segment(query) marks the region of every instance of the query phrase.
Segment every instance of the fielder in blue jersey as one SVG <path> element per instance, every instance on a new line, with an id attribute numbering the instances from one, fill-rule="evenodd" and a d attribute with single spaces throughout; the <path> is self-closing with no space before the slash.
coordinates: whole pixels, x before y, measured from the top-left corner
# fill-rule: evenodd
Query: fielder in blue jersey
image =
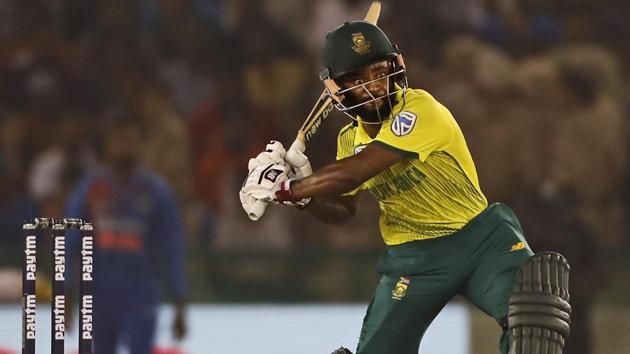
<path id="1" fill-rule="evenodd" d="M 94 354 L 113 354 L 121 346 L 127 347 L 130 354 L 150 354 L 153 350 L 156 325 L 157 308 L 160 303 L 162 285 L 167 285 L 176 305 L 172 334 L 178 339 L 183 338 L 186 332 L 185 317 L 186 278 L 184 261 L 185 253 L 185 233 L 178 207 L 170 188 L 162 178 L 155 173 L 139 166 L 136 158 L 141 135 L 139 128 L 129 121 L 116 123 L 107 134 L 103 146 L 104 166 L 97 171 L 93 171 L 76 185 L 67 203 L 64 215 L 91 220 L 95 228 L 94 273 Z M 69 234 L 67 244 L 69 269 L 74 269 L 80 254 L 79 234 Z"/>

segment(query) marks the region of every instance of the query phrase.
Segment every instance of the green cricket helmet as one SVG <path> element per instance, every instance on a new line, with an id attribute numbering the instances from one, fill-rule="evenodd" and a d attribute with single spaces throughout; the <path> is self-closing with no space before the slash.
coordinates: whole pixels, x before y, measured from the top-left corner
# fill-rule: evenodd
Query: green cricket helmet
<path id="1" fill-rule="evenodd" d="M 388 91 L 386 95 L 381 97 L 375 97 L 370 94 L 372 100 L 376 100 L 394 95 L 399 92 L 406 93 L 407 83 L 404 62 L 396 46 L 392 44 L 383 31 L 375 25 L 364 21 L 354 21 L 345 23 L 326 35 L 323 53 L 323 69 L 320 73 L 320 78 L 323 82 L 329 94 L 336 102 L 335 107 L 355 120 L 352 110 L 368 102 L 347 106 L 343 104 L 344 94 L 361 86 L 367 91 L 366 83 L 342 90 L 339 85 L 338 80 L 346 74 L 353 72 L 365 66 L 387 60 L 391 65 L 392 71 L 386 78 L 388 85 Z M 379 122 L 385 120 L 379 118 Z"/>
<path id="2" fill-rule="evenodd" d="M 330 78 L 337 79 L 344 75 L 358 68 L 384 60 L 396 57 L 398 51 L 390 41 L 382 30 L 376 26 L 367 22 L 361 21 L 356 21 L 352 22 L 347 22 L 327 34 L 323 52 L 323 60 L 324 70 Z"/>

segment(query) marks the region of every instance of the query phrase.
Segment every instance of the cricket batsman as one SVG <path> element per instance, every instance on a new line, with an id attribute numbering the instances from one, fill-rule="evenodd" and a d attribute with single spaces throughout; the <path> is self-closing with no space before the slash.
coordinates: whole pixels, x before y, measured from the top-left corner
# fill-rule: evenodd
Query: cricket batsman
<path id="1" fill-rule="evenodd" d="M 261 216 L 269 202 L 298 206 L 322 221 L 335 224 L 349 220 L 355 213 L 360 194 L 365 190 L 378 200 L 380 207 L 380 230 L 386 246 L 378 262 L 378 271 L 382 275 L 366 313 L 356 350 L 357 354 L 417 354 L 423 335 L 434 318 L 455 295 L 460 295 L 497 321 L 502 330 L 499 346 L 502 354 L 562 353 L 565 341 L 569 334 L 571 308 L 568 301 L 568 263 L 562 255 L 554 252 L 533 253 L 523 234 L 519 221 L 510 208 L 499 203 L 489 205 L 480 187 L 474 163 L 461 130 L 449 110 L 424 90 L 408 88 L 404 61 L 397 47 L 393 45 L 382 30 L 367 21 L 346 22 L 326 35 L 323 53 L 323 69 L 320 76 L 337 109 L 351 118 L 352 122 L 341 129 L 338 136 L 336 161 L 312 173 L 303 146 L 298 140 L 286 151 L 280 143 L 272 141 L 263 152 L 249 162 L 249 174 L 240 192 L 243 208 L 254 221 Z M 349 349 L 340 348 L 333 354 L 349 354 Z"/>

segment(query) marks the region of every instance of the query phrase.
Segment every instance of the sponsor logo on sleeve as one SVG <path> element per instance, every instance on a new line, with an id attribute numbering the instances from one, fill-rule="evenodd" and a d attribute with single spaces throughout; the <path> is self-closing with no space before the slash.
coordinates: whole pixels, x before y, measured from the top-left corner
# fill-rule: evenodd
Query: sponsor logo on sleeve
<path id="1" fill-rule="evenodd" d="M 414 127 L 417 117 L 416 115 L 407 111 L 405 111 L 398 114 L 394 119 L 391 125 L 391 129 L 395 136 L 404 136 L 410 134 Z"/>

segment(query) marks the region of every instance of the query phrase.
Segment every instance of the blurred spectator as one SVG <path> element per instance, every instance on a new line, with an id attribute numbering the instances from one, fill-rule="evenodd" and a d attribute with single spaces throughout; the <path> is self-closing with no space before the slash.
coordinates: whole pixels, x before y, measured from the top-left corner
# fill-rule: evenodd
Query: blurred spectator
<path id="1" fill-rule="evenodd" d="M 166 182 L 155 173 L 139 165 L 138 157 L 143 137 L 137 124 L 123 117 L 110 123 L 105 133 L 103 152 L 103 168 L 90 173 L 76 185 L 68 201 L 64 215 L 93 221 L 95 229 L 94 320 L 95 352 L 115 353 L 118 345 L 125 345 L 131 354 L 151 354 L 153 349 L 157 310 L 161 300 L 160 285 L 165 282 L 175 303 L 175 315 L 173 323 L 174 338 L 180 339 L 186 334 L 185 313 L 186 290 L 185 251 L 185 234 L 180 213 L 173 194 Z M 69 270 L 80 255 L 79 235 L 74 233 L 68 241 Z"/>
<path id="2" fill-rule="evenodd" d="M 486 0 L 484 13 L 477 24 L 477 29 L 483 38 L 494 44 L 519 54 L 527 54 L 544 49 L 558 42 L 562 36 L 562 26 L 554 11 L 553 2 L 546 0 L 535 0 L 524 2 L 519 2 L 496 0 Z"/>
<path id="3" fill-rule="evenodd" d="M 58 121 L 57 129 L 51 132 L 49 145 L 35 157 L 32 163 L 28 183 L 29 193 L 40 206 L 42 215 L 49 217 L 60 218 L 64 201 L 73 186 L 85 170 L 89 170 L 94 167 L 94 157 L 90 150 L 86 148 L 86 136 L 80 121 L 83 117 L 70 116 Z"/>
<path id="4" fill-rule="evenodd" d="M 528 57 L 521 59 L 514 74 L 515 92 L 516 97 L 509 105 L 505 105 L 501 113 L 510 123 L 509 138 L 515 148 L 512 169 L 518 173 L 512 177 L 518 182 L 519 187 L 517 192 L 512 192 L 510 198 L 519 199 L 521 194 L 539 194 L 549 170 L 552 166 L 551 151 L 558 128 L 557 127 L 564 118 L 566 110 L 564 98 L 566 93 L 557 67 L 547 55 Z"/>
<path id="5" fill-rule="evenodd" d="M 624 143 L 627 132 L 623 116 L 623 111 L 615 92 L 619 75 L 614 57 L 598 48 L 581 46 L 568 48 L 557 53 L 556 58 L 559 68 L 561 81 L 564 86 L 564 112 L 559 118 L 552 149 L 550 153 L 551 160 L 545 182 L 556 193 L 573 199 L 579 215 L 596 234 L 598 240 L 614 248 L 622 243 L 624 230 L 624 201 L 622 190 L 623 182 L 627 176 L 626 149 Z"/>
<path id="6" fill-rule="evenodd" d="M 174 107 L 170 98 L 160 87 L 146 85 L 143 89 L 135 90 L 133 101 L 139 123 L 144 133 L 143 144 L 139 146 L 139 159 L 158 174 L 163 177 L 173 190 L 178 201 L 188 203 L 192 197 L 192 189 L 190 147 L 189 137 L 183 117 Z"/>
<path id="7" fill-rule="evenodd" d="M 225 133 L 216 107 L 209 101 L 194 111 L 190 119 L 189 132 L 191 139 L 192 156 L 194 160 L 193 183 L 195 195 L 198 203 L 200 216 L 197 227 L 197 241 L 204 251 L 210 249 L 216 237 L 216 227 L 223 205 L 222 186 L 226 184 L 225 177 L 227 171 L 233 167 L 229 151 L 225 147 Z"/>

